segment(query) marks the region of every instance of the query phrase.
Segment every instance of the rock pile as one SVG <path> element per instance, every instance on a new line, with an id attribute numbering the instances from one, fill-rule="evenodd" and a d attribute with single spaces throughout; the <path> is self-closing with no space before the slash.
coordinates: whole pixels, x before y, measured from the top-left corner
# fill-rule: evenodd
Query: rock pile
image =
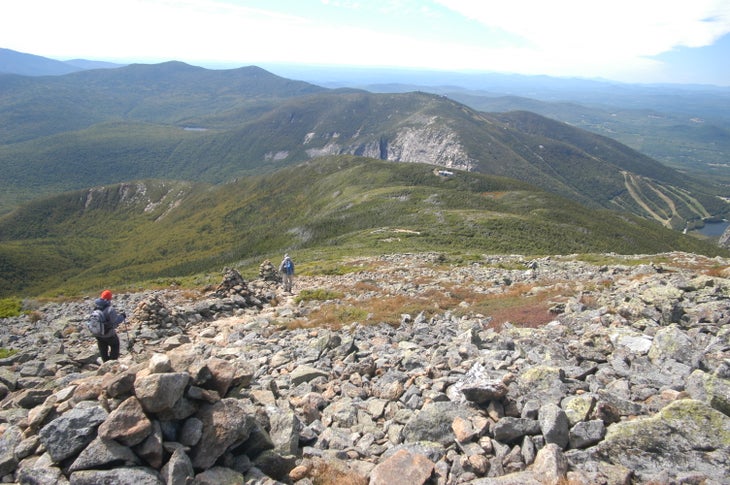
<path id="1" fill-rule="evenodd" d="M 229 268 L 225 268 L 224 273 L 223 280 L 211 296 L 217 298 L 230 300 L 230 303 L 243 308 L 255 306 L 261 309 L 266 299 L 262 295 L 258 295 L 249 289 L 248 285 L 239 272 L 234 269 Z"/>
<path id="2" fill-rule="evenodd" d="M 259 270 L 259 278 L 264 281 L 271 282 L 281 282 L 281 276 L 274 265 L 271 261 L 267 259 L 261 263 Z"/>
<path id="3" fill-rule="evenodd" d="M 188 305 L 172 305 L 168 300 L 171 292 L 152 292 L 143 298 L 136 306 L 130 319 L 137 324 L 128 336 L 129 342 L 129 350 L 137 354 L 144 354 L 146 349 L 159 347 L 166 348 L 190 341 L 184 335 L 187 328 L 191 325 L 200 323 L 207 320 L 212 320 L 253 308 L 260 309 L 274 297 L 273 287 L 263 283 L 256 285 L 249 285 L 236 269 L 225 268 L 222 281 L 208 297 L 197 300 Z M 179 300 L 173 296 L 173 300 Z"/>
<path id="4" fill-rule="evenodd" d="M 494 328 L 489 316 L 470 311 L 466 300 L 457 311 L 401 316 L 399 325 L 344 321 L 340 329 L 302 328 L 309 312 L 322 302 L 298 303 L 292 297 L 280 303 L 221 308 L 214 314 L 207 299 L 173 307 L 156 298 L 173 315 L 186 315 L 176 334 L 146 341 L 146 352 L 127 354 L 119 361 L 97 366 L 68 316 L 73 308 L 42 307 L 49 320 L 31 323 L 25 318 L 3 320 L 0 345 L 21 351 L 0 361 L 0 476 L 8 483 L 86 483 L 313 484 L 314 480 L 358 484 L 529 484 L 730 483 L 730 284 L 727 261 L 684 254 L 663 255 L 669 263 L 593 265 L 570 258 L 544 258 L 526 272 L 518 256 L 493 256 L 475 264 L 446 267 L 428 255 L 390 255 L 345 276 L 298 278 L 299 287 L 339 287 L 355 299 L 359 281 L 377 299 L 453 290 L 458 282 L 478 294 L 498 296 L 524 284 L 523 295 L 549 294 L 554 320 L 536 329 L 511 325 Z M 263 282 L 245 283 L 232 276 L 233 287 L 272 289 Z M 148 305 L 152 295 L 126 296 L 128 303 Z M 152 327 L 140 320 L 136 327 Z"/>

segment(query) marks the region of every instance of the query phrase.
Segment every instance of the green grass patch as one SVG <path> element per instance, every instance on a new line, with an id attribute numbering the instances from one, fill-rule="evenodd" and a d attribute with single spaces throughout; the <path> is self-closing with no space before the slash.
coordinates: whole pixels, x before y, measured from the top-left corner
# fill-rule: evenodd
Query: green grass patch
<path id="1" fill-rule="evenodd" d="M 648 264 L 672 263 L 671 258 L 661 255 L 655 255 L 643 257 L 629 257 L 620 255 L 606 254 L 580 254 L 576 256 L 575 260 L 599 266 L 608 265 L 613 265 L 636 266 Z"/>
<path id="2" fill-rule="evenodd" d="M 296 296 L 295 301 L 297 303 L 304 301 L 324 301 L 335 300 L 343 298 L 343 293 L 330 290 L 326 289 L 318 288 L 319 289 L 307 290 L 303 290 Z"/>
<path id="3" fill-rule="evenodd" d="M 351 322 L 360 320 L 364 320 L 368 317 L 368 313 L 365 309 L 359 308 L 352 306 L 343 306 L 338 308 L 335 312 L 335 316 L 342 322 Z"/>
<path id="4" fill-rule="evenodd" d="M 3 359 L 11 356 L 17 354 L 18 351 L 16 349 L 12 349 L 0 348 L 0 359 Z"/>
<path id="5" fill-rule="evenodd" d="M 16 317 L 21 315 L 22 307 L 22 300 L 14 297 L 6 298 L 0 299 L 0 318 Z"/>

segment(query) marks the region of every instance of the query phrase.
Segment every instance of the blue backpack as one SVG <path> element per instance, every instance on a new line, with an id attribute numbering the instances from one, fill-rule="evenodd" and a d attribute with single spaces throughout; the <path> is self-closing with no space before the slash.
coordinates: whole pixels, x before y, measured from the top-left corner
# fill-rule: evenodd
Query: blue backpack
<path id="1" fill-rule="evenodd" d="M 294 265 L 291 259 L 287 259 L 284 261 L 283 268 L 285 273 L 291 276 L 294 272 Z"/>

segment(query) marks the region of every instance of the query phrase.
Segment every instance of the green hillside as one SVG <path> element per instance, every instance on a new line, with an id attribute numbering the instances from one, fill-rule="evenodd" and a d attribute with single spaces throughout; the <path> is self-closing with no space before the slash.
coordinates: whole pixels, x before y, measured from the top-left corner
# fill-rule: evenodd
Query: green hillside
<path id="1" fill-rule="evenodd" d="M 377 94 L 352 90 L 329 90 L 302 82 L 281 78 L 256 67 L 227 70 L 209 70 L 176 62 L 153 65 L 135 65 L 38 78 L 0 74 L 0 184 L 0 214 L 5 214 L 22 203 L 64 192 L 143 179 L 184 180 L 216 184 L 267 173 L 322 156 L 348 154 L 398 162 L 422 163 L 517 179 L 589 207 L 625 211 L 679 230 L 702 224 L 703 219 L 728 217 L 730 206 L 724 199 L 726 187 L 681 173 L 611 139 L 525 111 L 491 114 L 478 111 L 443 96 L 425 93 Z"/>
<path id="2" fill-rule="evenodd" d="M 294 252 L 303 265 L 343 255 L 419 251 L 440 251 L 452 255 L 492 253 L 561 254 L 591 252 L 646 253 L 681 250 L 707 254 L 722 254 L 719 248 L 639 218 L 607 211 L 591 209 L 514 180 L 457 171 L 451 176 L 438 176 L 436 166 L 420 164 L 396 164 L 362 157 L 340 156 L 319 159 L 266 175 L 244 178 L 225 185 L 162 181 L 127 183 L 68 193 L 34 201 L 0 219 L 0 295 L 73 295 L 103 286 L 122 287 L 156 279 L 169 279 L 220 271 L 225 266 L 239 266 L 252 272 L 265 257 L 278 258 L 283 251 Z"/>
<path id="3" fill-rule="evenodd" d="M 60 76 L 34 77 L 0 74 L 0 140 L 1 144 L 10 144 L 89 127 L 95 124 L 110 121 L 125 121 L 185 126 L 187 119 L 236 109 L 239 114 L 245 109 L 255 113 L 264 107 L 269 108 L 278 100 L 324 91 L 325 89 L 308 83 L 282 78 L 255 66 L 226 70 L 210 70 L 178 62 L 167 62 L 154 65 L 137 64 L 115 69 L 88 70 Z"/>
<path id="4" fill-rule="evenodd" d="M 442 89 L 445 94 L 477 110 L 490 112 L 529 111 L 595 133 L 609 137 L 673 168 L 704 180 L 708 183 L 730 185 L 730 171 L 727 161 L 730 150 L 730 123 L 727 118 L 728 96 L 717 96 L 713 101 L 700 97 L 706 102 L 687 105 L 687 98 L 666 95 L 664 100 L 650 97 L 655 103 L 654 109 L 638 107 L 650 103 L 636 96 L 636 108 L 609 106 L 607 100 L 600 105 L 585 105 L 561 102 L 547 102 L 513 96 L 499 96 Z M 684 106 L 677 106 L 678 101 L 684 102 Z"/>
<path id="5" fill-rule="evenodd" d="M 97 185 L 149 178 L 170 178 L 219 183 L 249 175 L 266 173 L 322 155 L 346 153 L 396 161 L 427 163 L 518 179 L 592 207 L 622 210 L 656 220 L 680 230 L 690 221 L 727 214 L 729 206 L 716 195 L 722 189 L 698 182 L 614 141 L 526 112 L 495 114 L 479 113 L 444 97 L 422 93 L 386 94 L 346 91 L 326 92 L 265 102 L 256 109 L 246 106 L 233 106 L 227 110 L 210 108 L 209 114 L 182 118 L 178 111 L 176 124 L 146 121 L 108 121 L 77 130 L 0 146 L 0 166 L 9 176 L 0 180 L 0 211 L 35 197 Z M 150 113 L 165 109 L 147 106 Z"/>

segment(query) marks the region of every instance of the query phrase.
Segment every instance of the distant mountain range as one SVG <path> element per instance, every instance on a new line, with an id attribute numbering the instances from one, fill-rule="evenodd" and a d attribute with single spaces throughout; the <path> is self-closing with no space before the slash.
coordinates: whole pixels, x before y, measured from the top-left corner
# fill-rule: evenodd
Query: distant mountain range
<path id="1" fill-rule="evenodd" d="M 529 112 L 492 114 L 476 111 L 446 97 L 423 93 L 374 94 L 365 91 L 328 89 L 279 77 L 255 66 L 231 70 L 208 70 L 177 62 L 153 65 L 132 65 L 116 69 L 92 70 L 51 77 L 0 76 L 0 167 L 10 175 L 0 180 L 0 207 L 6 210 L 26 200 L 61 191 L 146 178 L 178 178 L 218 183 L 242 176 L 263 173 L 325 155 L 350 154 L 393 161 L 429 163 L 451 169 L 465 170 L 514 178 L 593 207 L 625 210 L 679 229 L 708 217 L 726 214 L 728 205 L 718 197 L 724 189 L 694 179 L 614 141 Z"/>
<path id="2" fill-rule="evenodd" d="M 598 80 L 490 73 L 464 73 L 385 69 L 331 68 L 304 66 L 272 66 L 277 74 L 332 88 L 357 88 L 379 93 L 424 91 L 447 96 L 480 111 L 501 112 L 520 110 L 531 111 L 612 138 L 679 170 L 685 170 L 706 180 L 724 183 L 730 192 L 730 87 L 676 84 L 655 85 L 629 84 Z"/>
<path id="3" fill-rule="evenodd" d="M 680 171 L 686 171 L 711 183 L 723 183 L 730 193 L 730 88 L 706 85 L 639 85 L 587 79 L 516 75 L 496 73 L 465 73 L 386 68 L 354 68 L 272 64 L 267 69 L 287 78 L 303 80 L 319 86 L 331 88 L 356 88 L 378 93 L 391 93 L 421 91 L 444 95 L 480 111 L 495 112 L 516 111 L 531 111 L 616 140 Z M 28 75 L 56 75 L 88 69 L 122 67 L 118 64 L 81 60 L 60 61 L 0 48 L 0 72 Z"/>
<path id="4" fill-rule="evenodd" d="M 65 61 L 61 61 L 31 54 L 23 53 L 8 49 L 0 48 L 0 73 L 24 75 L 25 76 L 51 76 L 62 75 L 89 69 L 97 69 L 121 67 L 123 65 L 106 62 L 77 59 Z"/>
<path id="5" fill-rule="evenodd" d="M 483 112 L 445 95 L 425 92 L 376 93 L 350 88 L 332 89 L 275 75 L 256 66 L 214 71 L 174 61 L 153 65 L 136 64 L 110 69 L 90 69 L 52 76 L 0 74 L 0 217 L 0 294 L 22 288 L 35 292 L 80 290 L 112 278 L 118 282 L 190 275 L 242 259 L 256 265 L 260 258 L 293 247 L 312 256 L 338 251 L 455 250 L 538 253 L 694 251 L 712 255 L 722 251 L 679 230 L 728 215 L 727 188 L 721 181 L 707 180 L 665 165 L 614 140 L 529 111 Z"/>

